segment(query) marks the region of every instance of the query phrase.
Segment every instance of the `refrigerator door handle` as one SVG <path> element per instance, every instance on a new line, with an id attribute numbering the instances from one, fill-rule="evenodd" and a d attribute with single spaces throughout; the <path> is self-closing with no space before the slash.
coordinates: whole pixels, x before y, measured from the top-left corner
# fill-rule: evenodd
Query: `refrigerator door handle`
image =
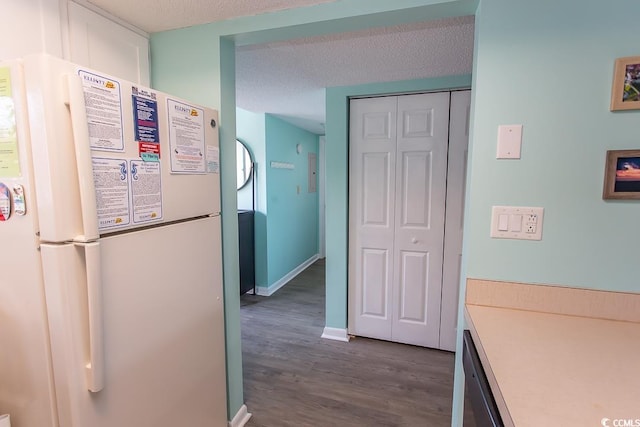
<path id="1" fill-rule="evenodd" d="M 88 355 L 88 360 L 85 366 L 85 374 L 87 387 L 90 392 L 98 392 L 104 388 L 104 363 L 103 330 L 102 296 L 101 277 L 100 242 L 93 242 L 91 243 L 74 243 L 75 246 L 84 250 L 87 291 Z"/>
<path id="2" fill-rule="evenodd" d="M 90 142 L 82 82 L 78 76 L 66 74 L 64 80 L 68 97 L 65 101 L 69 108 L 70 112 L 76 159 L 82 218 L 83 234 L 76 236 L 73 240 L 79 242 L 85 242 L 97 239 L 99 235 L 96 198 Z"/>

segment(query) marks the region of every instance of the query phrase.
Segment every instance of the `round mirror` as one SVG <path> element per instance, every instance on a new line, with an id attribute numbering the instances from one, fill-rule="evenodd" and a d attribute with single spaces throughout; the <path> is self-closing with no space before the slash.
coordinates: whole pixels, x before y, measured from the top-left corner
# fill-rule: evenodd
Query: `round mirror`
<path id="1" fill-rule="evenodd" d="M 238 190 L 245 186 L 249 181 L 251 177 L 252 169 L 253 165 L 251 155 L 248 149 L 241 141 L 237 140 L 236 143 L 237 172 L 237 188 Z"/>

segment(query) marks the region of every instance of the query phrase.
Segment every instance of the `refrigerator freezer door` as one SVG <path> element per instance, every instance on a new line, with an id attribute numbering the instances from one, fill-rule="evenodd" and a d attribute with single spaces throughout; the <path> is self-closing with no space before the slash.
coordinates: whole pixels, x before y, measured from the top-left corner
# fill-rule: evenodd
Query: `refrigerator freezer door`
<path id="1" fill-rule="evenodd" d="M 218 119 L 216 111 L 194 105 L 162 93 L 45 55 L 35 55 L 24 59 L 24 64 L 33 150 L 33 165 L 38 192 L 39 218 L 41 239 L 48 242 L 89 241 L 107 233 L 212 214 L 220 213 Z"/>
<path id="2" fill-rule="evenodd" d="M 209 217 L 100 238 L 101 283 L 104 365 L 104 388 L 95 394 L 87 390 L 85 371 L 89 355 L 88 346 L 90 333 L 85 248 L 69 245 L 43 245 L 42 253 L 51 330 L 52 352 L 61 425 L 73 427 L 119 427 L 226 426 L 226 389 L 221 264 L 220 217 Z"/>
<path id="3" fill-rule="evenodd" d="M 58 242 L 70 241 L 79 235 L 83 235 L 80 198 L 72 129 L 69 112 L 65 102 L 68 97 L 68 86 L 62 76 L 68 69 L 68 62 L 50 60 L 45 56 L 36 56 L 24 61 L 25 84 L 27 99 L 32 157 L 38 208 L 39 212 L 38 219 L 41 239 L 45 241 Z"/>

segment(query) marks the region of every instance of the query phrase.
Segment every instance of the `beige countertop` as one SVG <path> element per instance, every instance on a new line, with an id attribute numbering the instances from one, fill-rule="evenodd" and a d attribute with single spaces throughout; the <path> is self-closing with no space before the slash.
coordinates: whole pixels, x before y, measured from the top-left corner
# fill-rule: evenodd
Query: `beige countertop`
<path id="1" fill-rule="evenodd" d="M 614 427 L 613 420 L 632 420 L 632 424 L 618 424 L 633 427 L 640 426 L 640 323 L 628 321 L 614 320 L 475 304 L 470 304 L 467 297 L 466 312 L 467 321 L 505 425 L 521 427 L 562 426 L 601 426 L 604 418 L 611 420 L 607 424 Z"/>

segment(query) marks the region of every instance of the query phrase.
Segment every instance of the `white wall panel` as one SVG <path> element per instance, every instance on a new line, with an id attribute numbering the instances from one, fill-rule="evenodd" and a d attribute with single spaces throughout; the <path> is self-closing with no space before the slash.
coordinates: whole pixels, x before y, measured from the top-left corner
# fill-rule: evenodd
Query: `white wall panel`
<path id="1" fill-rule="evenodd" d="M 73 62 L 146 86 L 150 86 L 149 53 L 149 42 L 148 38 L 105 17 L 76 3 L 70 2 L 68 6 L 69 34 L 69 59 Z"/>
<path id="2" fill-rule="evenodd" d="M 48 53 L 55 56 L 62 57 L 62 42 L 59 0 L 9 0 L 2 2 L 2 13 L 3 19 L 0 28 L 0 52 L 0 60 L 5 60 L 17 58 L 36 53 Z"/>

